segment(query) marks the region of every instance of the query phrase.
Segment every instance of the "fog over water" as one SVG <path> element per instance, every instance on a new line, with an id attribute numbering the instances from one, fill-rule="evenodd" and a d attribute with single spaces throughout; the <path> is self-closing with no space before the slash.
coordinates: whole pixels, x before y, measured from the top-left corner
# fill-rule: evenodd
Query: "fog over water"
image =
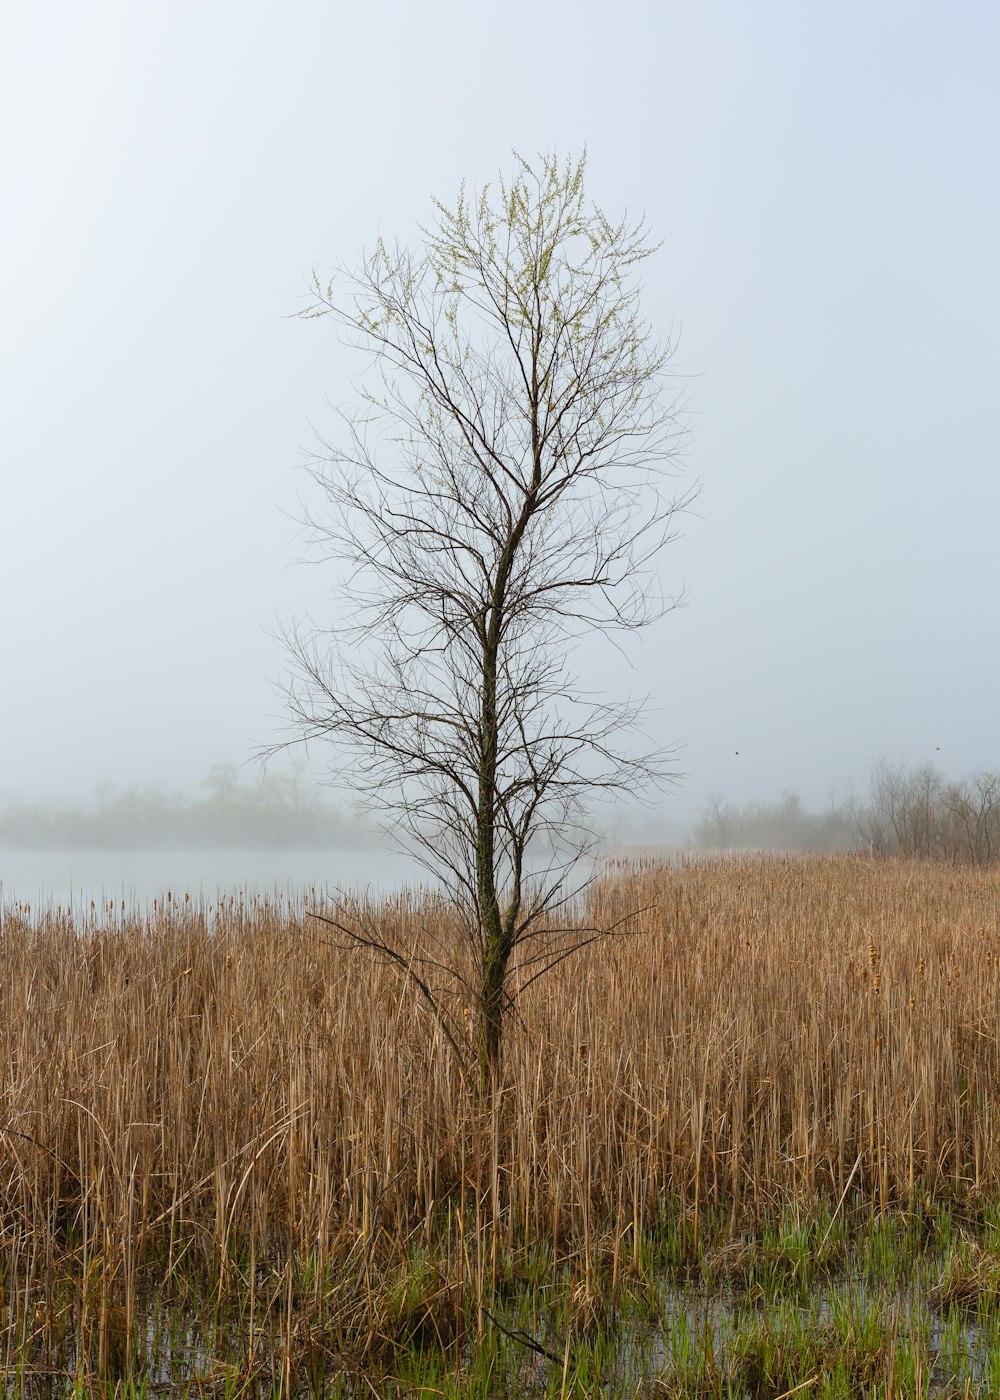
<path id="1" fill-rule="evenodd" d="M 267 895 L 283 894 L 297 899 L 310 891 L 372 895 L 373 899 L 421 880 L 421 871 L 408 858 L 374 845 L 342 851 L 191 848 L 175 848 L 167 851 L 129 850 L 87 851 L 41 850 L 0 852 L 0 904 L 29 903 L 33 908 L 60 903 L 87 908 L 92 900 L 100 907 L 144 908 L 169 893 L 210 905 L 237 892 Z"/>
<path id="2" fill-rule="evenodd" d="M 299 497 L 311 498 L 301 465 L 364 367 L 324 323 L 297 320 L 310 270 L 352 261 L 378 234 L 412 240 L 432 203 L 510 167 L 510 150 L 589 151 L 588 190 L 609 212 L 643 211 L 662 248 L 644 270 L 644 310 L 655 329 L 676 332 L 694 430 L 684 470 L 705 489 L 660 566 L 666 591 L 687 590 L 688 603 L 619 654 L 587 642 L 576 660 L 585 683 L 650 698 L 647 729 L 676 753 L 686 783 L 651 813 L 610 814 L 620 840 L 673 839 L 691 829 L 713 791 L 738 804 L 794 791 L 816 811 L 867 778 L 872 761 L 935 762 L 949 776 L 999 764 L 1000 649 L 995 645 L 1000 513 L 1000 368 L 998 7 L 877 0 L 822 7 L 783 3 L 619 6 L 510 3 L 500 12 L 452 5 L 135 5 L 109 0 L 80 5 L 12 6 L 0 59 L 5 209 L 0 281 L 0 667 L 0 802 L 92 801 L 100 784 L 158 783 L 195 792 L 212 763 L 244 760 L 282 731 L 280 623 L 308 609 L 320 620 L 338 612 L 322 567 L 302 564 Z M 178 884 L 343 878 L 332 837 L 321 852 L 216 856 L 178 868 Z M 140 855 L 82 863 L 12 865 L 17 887 L 149 889 Z M 352 884 L 396 868 L 377 846 L 348 861 Z M 308 763 L 319 777 L 328 756 L 313 750 Z"/>

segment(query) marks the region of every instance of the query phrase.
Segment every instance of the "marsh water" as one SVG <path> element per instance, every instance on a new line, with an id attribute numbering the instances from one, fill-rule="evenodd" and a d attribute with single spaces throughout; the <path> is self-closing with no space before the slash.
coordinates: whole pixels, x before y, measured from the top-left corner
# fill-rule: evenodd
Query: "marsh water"
<path id="1" fill-rule="evenodd" d="M 185 893 L 211 904 L 220 891 L 306 893 L 310 888 L 386 894 L 405 885 L 416 885 L 428 878 L 414 862 L 386 845 L 359 845 L 346 849 L 246 849 L 197 847 L 160 850 L 0 850 L 0 903 L 26 902 L 35 907 L 58 903 L 89 906 L 91 899 L 100 905 L 124 900 L 129 907 L 144 907 L 168 890 Z"/>

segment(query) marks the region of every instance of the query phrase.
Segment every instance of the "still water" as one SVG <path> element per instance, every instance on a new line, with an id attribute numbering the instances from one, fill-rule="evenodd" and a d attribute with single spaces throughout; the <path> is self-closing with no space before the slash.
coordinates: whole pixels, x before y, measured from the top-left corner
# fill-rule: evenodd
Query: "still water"
<path id="1" fill-rule="evenodd" d="M 311 849 L 242 849 L 180 848 L 165 850 L 0 850 L 0 905 L 26 901 L 35 907 L 58 903 L 88 906 L 90 902 L 125 901 L 128 906 L 144 907 L 169 890 L 213 903 L 219 892 L 306 892 L 309 888 L 386 894 L 406 885 L 428 884 L 428 876 L 414 861 L 387 846 L 374 844 L 339 850 Z"/>

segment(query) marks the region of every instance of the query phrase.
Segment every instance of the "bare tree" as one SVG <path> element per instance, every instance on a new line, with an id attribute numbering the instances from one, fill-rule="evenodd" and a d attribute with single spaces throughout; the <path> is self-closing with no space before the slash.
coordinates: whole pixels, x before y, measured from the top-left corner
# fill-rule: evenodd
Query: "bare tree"
<path id="1" fill-rule="evenodd" d="M 1000 834 L 1000 775 L 992 772 L 977 771 L 968 777 L 947 785 L 942 792 L 941 825 L 944 833 L 942 839 L 945 855 L 953 860 L 988 866 L 995 860 Z"/>
<path id="2" fill-rule="evenodd" d="M 209 794 L 218 800 L 220 822 L 225 823 L 227 805 L 235 796 L 238 791 L 240 771 L 236 764 L 229 760 L 221 760 L 212 764 L 201 786 L 208 790 Z"/>
<path id="3" fill-rule="evenodd" d="M 994 863 L 1000 850 L 1000 773 L 982 770 L 948 783 L 930 763 L 910 768 L 881 760 L 873 765 L 868 805 L 853 804 L 853 812 L 860 836 L 873 854 L 986 865 Z"/>
<path id="4" fill-rule="evenodd" d="M 474 1052 L 482 1085 L 496 1081 L 515 962 L 521 988 L 602 929 L 559 931 L 560 915 L 580 890 L 571 873 L 594 839 L 589 816 L 595 797 L 642 792 L 671 773 L 667 750 L 645 750 L 635 728 L 642 704 L 630 698 L 608 701 L 585 692 L 569 667 L 574 644 L 586 633 L 629 633 L 647 626 L 675 604 L 657 586 L 653 564 L 686 501 L 664 489 L 684 434 L 678 400 L 662 393 L 673 346 L 654 340 L 638 313 L 637 269 L 652 250 L 643 225 L 613 221 L 584 199 L 584 163 L 542 158 L 534 165 L 517 157 L 513 178 L 437 211 L 418 251 L 379 242 L 354 273 L 314 282 L 315 299 L 304 315 L 330 318 L 372 358 L 372 374 L 339 443 L 325 443 L 312 468 L 324 505 L 307 519 L 313 542 L 340 565 L 339 603 L 349 622 L 331 629 L 302 623 L 287 634 L 293 661 L 289 693 L 296 738 L 342 740 L 351 781 L 390 813 L 396 831 L 451 893 L 460 915 L 467 973 L 448 954 L 424 963 L 345 907 L 336 924 L 351 940 L 392 957 L 413 976 L 460 1057 L 463 1037 L 448 1015 L 430 972 L 462 975 L 473 1007 Z"/>

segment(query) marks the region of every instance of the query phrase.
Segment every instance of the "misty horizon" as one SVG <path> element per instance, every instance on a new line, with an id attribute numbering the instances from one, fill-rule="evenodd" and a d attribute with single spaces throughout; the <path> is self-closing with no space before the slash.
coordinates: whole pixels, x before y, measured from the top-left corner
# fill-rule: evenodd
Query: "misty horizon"
<path id="1" fill-rule="evenodd" d="M 0 702 L 0 791 L 87 796 L 105 776 L 124 787 L 138 773 L 192 789 L 219 754 L 241 757 L 282 737 L 284 657 L 274 633 L 302 613 L 338 620 L 324 568 L 302 564 L 301 507 L 314 503 L 301 467 L 352 395 L 359 363 L 321 324 L 298 321 L 311 270 L 355 261 L 379 234 L 407 242 L 463 178 L 477 188 L 509 165 L 511 150 L 588 151 L 588 188 L 608 211 L 641 210 L 662 248 L 644 268 L 643 310 L 655 330 L 680 334 L 674 369 L 692 408 L 685 472 L 704 493 L 660 563 L 664 592 L 689 598 L 622 658 L 588 642 L 574 659 L 584 683 L 651 698 L 645 728 L 677 753 L 686 784 L 662 806 L 689 822 L 714 790 L 740 803 L 789 789 L 817 808 L 833 784 L 863 784 L 873 761 L 938 762 L 954 775 L 993 765 L 1000 654 L 991 643 L 1000 493 L 1000 428 L 991 406 L 998 370 L 1000 193 L 991 171 L 1000 11 L 883 3 L 824 11 L 769 5 L 634 11 L 626 24 L 588 3 L 567 26 L 558 13 L 516 8 L 471 66 L 444 9 L 398 11 L 388 48 L 375 11 L 332 12 L 308 2 L 294 25 L 279 11 L 145 9 L 126 12 L 102 2 L 95 9 L 15 10 L 1 60 L 0 105 L 9 132 L 0 350 L 5 383 L 0 428 L 5 538 L 0 577 L 5 686 Z M 529 82 L 516 37 L 525 23 L 573 81 Z M 407 117 L 372 91 L 365 62 L 343 62 L 330 83 L 327 57 L 379 53 L 383 89 L 413 98 Z M 490 85 L 509 100 L 483 104 Z"/>
<path id="2" fill-rule="evenodd" d="M 361 810 L 348 789 L 334 787 L 303 767 L 268 771 L 219 760 L 195 789 L 173 788 L 152 779 L 119 786 L 105 779 L 84 799 L 57 794 L 17 795 L 0 791 L 0 853 L 18 850 L 122 850 L 153 851 L 201 845 L 210 850 L 341 850 L 398 846 L 391 829 L 376 813 Z M 773 850 L 845 850 L 865 842 L 859 815 L 869 808 L 889 773 L 900 785 L 929 779 L 942 791 L 993 777 L 999 770 L 982 765 L 965 774 L 952 774 L 932 761 L 909 765 L 876 760 L 863 783 L 830 784 L 824 801 L 809 804 L 795 789 L 770 790 L 742 800 L 722 791 L 706 793 L 696 808 L 690 801 L 681 808 L 667 800 L 615 805 L 599 813 L 603 848 L 612 851 L 638 847 L 665 848 L 708 846 Z"/>
<path id="3" fill-rule="evenodd" d="M 774 6 L 642 11 L 641 41 L 591 5 L 572 24 L 517 8 L 470 68 L 443 10 L 399 11 L 388 50 L 373 10 L 336 15 L 307 2 L 296 26 L 274 10 L 245 25 L 238 10 L 61 10 L 59 25 L 29 6 L 11 13 L 0 94 L 10 141 L 0 354 L 6 383 L 0 425 L 6 541 L 0 559 L 5 685 L 0 702 L 0 791 L 86 795 L 106 776 L 123 786 L 142 773 L 190 788 L 218 755 L 243 756 L 283 735 L 283 657 L 274 631 L 301 613 L 337 620 L 324 568 L 307 564 L 298 521 L 311 500 L 301 467 L 352 395 L 358 362 L 321 324 L 297 321 L 311 269 L 353 262 L 378 234 L 412 240 L 436 196 L 491 181 L 519 150 L 588 150 L 588 188 L 608 211 L 641 210 L 661 248 L 644 270 L 643 310 L 656 330 L 680 332 L 675 366 L 693 415 L 685 472 L 704 492 L 661 561 L 662 586 L 689 599 L 621 658 L 587 643 L 575 659 L 584 682 L 650 696 L 646 730 L 678 751 L 687 784 L 663 803 L 691 819 L 711 790 L 744 802 L 788 788 L 818 807 L 832 783 L 862 783 L 877 756 L 964 772 L 993 763 L 1000 654 L 991 643 L 1000 493 L 995 385 L 1000 192 L 991 178 L 1000 13 L 887 3 L 825 12 Z M 417 102 L 404 124 L 369 89 L 365 63 L 342 63 L 338 84 L 325 80 L 326 55 L 380 53 L 385 87 Z M 518 16 L 574 79 L 529 84 L 517 49 Z M 356 111 L 367 112 L 363 141 L 348 137 Z M 491 82 L 511 101 L 481 104 Z M 416 92 L 411 55 L 428 66 Z M 463 101 L 477 119 L 454 122 Z"/>

